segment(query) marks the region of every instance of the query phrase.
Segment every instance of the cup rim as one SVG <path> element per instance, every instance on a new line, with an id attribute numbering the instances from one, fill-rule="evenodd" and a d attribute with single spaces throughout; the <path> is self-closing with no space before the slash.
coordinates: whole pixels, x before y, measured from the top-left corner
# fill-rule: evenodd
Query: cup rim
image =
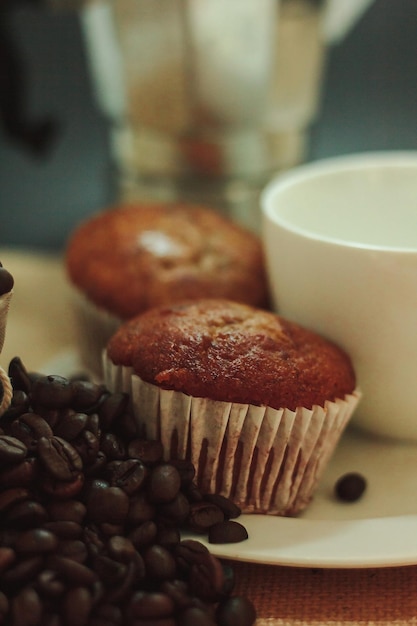
<path id="1" fill-rule="evenodd" d="M 295 225 L 288 220 L 282 217 L 274 210 L 272 199 L 280 192 L 304 182 L 308 182 L 318 177 L 357 170 L 368 170 L 377 169 L 381 166 L 392 168 L 411 167 L 416 169 L 416 179 L 417 177 L 417 150 L 383 150 L 344 154 L 318 159 L 277 174 L 269 180 L 261 192 L 259 199 L 264 228 L 268 228 L 268 222 L 277 224 L 286 230 L 304 238 L 342 247 L 366 250 L 378 250 L 398 254 L 417 253 L 417 247 L 376 244 L 349 241 L 339 238 L 313 232 Z"/>

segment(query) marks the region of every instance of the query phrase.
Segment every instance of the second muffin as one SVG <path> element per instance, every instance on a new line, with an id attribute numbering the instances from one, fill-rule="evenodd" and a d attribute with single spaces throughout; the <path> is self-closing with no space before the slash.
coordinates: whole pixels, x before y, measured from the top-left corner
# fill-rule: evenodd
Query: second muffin
<path id="1" fill-rule="evenodd" d="M 166 457 L 190 458 L 197 470 L 197 485 L 204 491 L 218 492 L 233 499 L 244 511 L 289 515 L 298 513 L 308 504 L 326 465 L 360 397 L 350 359 L 340 348 L 316 334 L 272 313 L 235 302 L 219 299 L 209 299 L 153 309 L 125 323 L 110 340 L 104 360 L 105 381 L 111 389 L 131 393 L 139 434 L 162 441 Z"/>
<path id="2" fill-rule="evenodd" d="M 152 307 L 185 299 L 207 297 L 223 297 L 264 308 L 268 306 L 269 298 L 262 246 L 258 237 L 210 209 L 204 207 L 184 204 L 129 204 L 114 207 L 93 216 L 80 225 L 70 237 L 66 252 L 66 265 L 69 279 L 74 288 L 77 316 L 82 334 L 80 346 L 84 363 L 94 371 L 99 372 L 100 353 L 109 337 L 122 322 Z"/>

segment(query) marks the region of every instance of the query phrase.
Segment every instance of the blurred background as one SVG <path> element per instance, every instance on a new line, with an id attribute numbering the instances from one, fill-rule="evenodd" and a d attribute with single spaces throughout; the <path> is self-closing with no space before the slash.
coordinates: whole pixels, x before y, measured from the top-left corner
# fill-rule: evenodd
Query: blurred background
<path id="1" fill-rule="evenodd" d="M 112 176 L 110 120 L 98 105 L 95 97 L 79 15 L 71 11 L 54 11 L 14 0 L 12 28 L 5 18 L 6 1 L 0 11 L 1 76 L 0 95 L 3 111 L 0 128 L 0 246 L 20 246 L 51 251 L 61 250 L 71 229 L 79 220 L 113 201 L 117 195 Z M 316 160 L 328 156 L 368 150 L 394 149 L 417 150 L 417 0 L 373 0 L 351 32 L 330 46 L 324 69 L 323 86 L 318 114 L 311 128 L 306 160 Z M 17 69 L 26 79 L 13 88 L 21 89 L 19 96 L 21 110 L 17 112 L 26 127 L 16 132 L 10 120 L 6 125 L 4 113 L 7 109 L 11 83 L 6 81 L 5 42 L 9 37 L 22 65 Z"/>

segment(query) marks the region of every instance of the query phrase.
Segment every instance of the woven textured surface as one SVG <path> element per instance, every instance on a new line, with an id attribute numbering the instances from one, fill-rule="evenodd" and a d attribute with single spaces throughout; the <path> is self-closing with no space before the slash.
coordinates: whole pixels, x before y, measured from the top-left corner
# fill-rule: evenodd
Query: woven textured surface
<path id="1" fill-rule="evenodd" d="M 329 625 L 333 626 L 356 625 L 391 625 L 400 626 L 417 624 L 417 567 L 413 566 L 392 568 L 347 570 L 293 568 L 258 565 L 243 563 L 233 563 L 237 581 L 236 592 L 246 595 L 254 602 L 258 615 L 257 626 L 302 626 Z"/>

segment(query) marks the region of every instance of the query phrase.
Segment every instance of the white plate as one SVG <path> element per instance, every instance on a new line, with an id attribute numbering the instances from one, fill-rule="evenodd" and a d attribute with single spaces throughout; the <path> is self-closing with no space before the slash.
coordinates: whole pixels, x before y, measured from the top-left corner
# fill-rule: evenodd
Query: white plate
<path id="1" fill-rule="evenodd" d="M 242 515 L 238 520 L 248 529 L 249 539 L 236 544 L 220 545 L 208 544 L 202 536 L 185 534 L 206 544 L 212 553 L 223 558 L 257 563 L 324 568 L 354 568 L 399 566 L 417 564 L 417 446 L 377 439 L 349 429 L 344 435 L 309 507 L 300 517 L 291 518 L 257 515 Z M 361 499 L 354 503 L 342 503 L 334 497 L 334 486 L 337 478 L 349 471 L 358 471 L 367 479 L 367 489 Z M 45 372 L 66 375 L 80 370 L 74 352 L 65 352 L 42 368 Z"/>

